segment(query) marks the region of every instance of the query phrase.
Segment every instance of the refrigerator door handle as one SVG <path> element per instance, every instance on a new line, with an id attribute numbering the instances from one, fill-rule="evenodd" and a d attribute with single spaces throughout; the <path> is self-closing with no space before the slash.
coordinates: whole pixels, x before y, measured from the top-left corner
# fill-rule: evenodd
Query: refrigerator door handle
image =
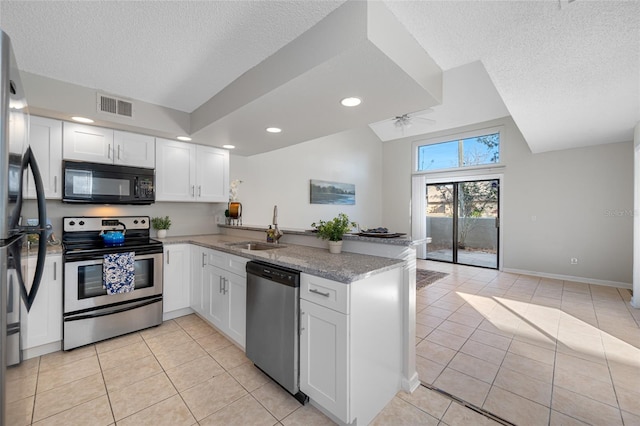
<path id="1" fill-rule="evenodd" d="M 20 190 L 16 202 L 16 206 L 13 212 L 10 223 L 14 229 L 18 229 L 25 233 L 39 233 L 38 253 L 35 272 L 32 284 L 28 292 L 21 272 L 17 273 L 20 286 L 21 294 L 27 310 L 29 311 L 35 299 L 42 277 L 44 271 L 47 245 L 46 226 L 46 202 L 44 192 L 44 187 L 39 167 L 30 146 L 29 146 L 23 156 L 21 173 L 20 174 Z M 29 166 L 31 167 L 36 189 L 38 214 L 38 226 L 16 226 L 18 222 L 21 212 L 23 199 L 23 177 Z M 13 246 L 13 255 L 17 263 L 16 270 L 20 272 L 20 245 L 17 244 Z"/>

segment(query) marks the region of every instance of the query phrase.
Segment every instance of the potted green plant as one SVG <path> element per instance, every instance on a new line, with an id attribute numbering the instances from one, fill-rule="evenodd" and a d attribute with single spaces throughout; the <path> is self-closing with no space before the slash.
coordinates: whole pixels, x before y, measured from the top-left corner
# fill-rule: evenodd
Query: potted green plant
<path id="1" fill-rule="evenodd" d="M 329 251 L 332 253 L 341 253 L 343 235 L 357 225 L 350 221 L 347 215 L 343 213 L 339 213 L 336 217 L 329 221 L 325 221 L 321 220 L 316 223 L 312 223 L 311 226 L 317 231 L 317 237 L 329 241 Z"/>
<path id="2" fill-rule="evenodd" d="M 153 217 L 151 220 L 152 227 L 157 230 L 157 234 L 158 238 L 165 238 L 167 231 L 171 225 L 171 221 L 168 215 L 164 217 Z"/>

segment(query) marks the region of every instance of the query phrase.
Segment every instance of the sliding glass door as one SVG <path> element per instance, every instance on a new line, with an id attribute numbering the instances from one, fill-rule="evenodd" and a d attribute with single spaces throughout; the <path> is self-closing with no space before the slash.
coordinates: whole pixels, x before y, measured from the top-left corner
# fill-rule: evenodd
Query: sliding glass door
<path id="1" fill-rule="evenodd" d="M 427 246 L 427 259 L 498 269 L 499 239 L 499 179 L 469 181 L 431 184 L 426 184 L 426 212 L 427 234 L 433 240 Z"/>

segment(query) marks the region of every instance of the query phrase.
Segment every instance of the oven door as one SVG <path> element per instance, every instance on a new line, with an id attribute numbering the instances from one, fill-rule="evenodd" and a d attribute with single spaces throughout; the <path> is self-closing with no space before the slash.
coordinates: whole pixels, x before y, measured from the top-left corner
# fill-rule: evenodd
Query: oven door
<path id="1" fill-rule="evenodd" d="M 64 289 L 64 314 L 85 310 L 88 310 L 138 299 L 162 295 L 162 270 L 163 266 L 162 253 L 135 255 L 135 288 L 133 292 L 112 295 L 108 295 L 106 290 L 103 286 L 103 257 L 87 260 L 65 262 Z"/>

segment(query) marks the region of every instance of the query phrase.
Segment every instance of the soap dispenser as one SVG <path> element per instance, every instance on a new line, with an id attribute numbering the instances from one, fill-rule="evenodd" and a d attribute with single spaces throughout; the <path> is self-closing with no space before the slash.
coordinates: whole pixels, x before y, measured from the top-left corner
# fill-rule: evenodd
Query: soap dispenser
<path id="1" fill-rule="evenodd" d="M 267 235 L 267 239 L 266 239 L 268 243 L 273 243 L 274 241 L 274 230 L 273 230 L 271 225 L 269 225 L 269 227 L 266 231 Z"/>

